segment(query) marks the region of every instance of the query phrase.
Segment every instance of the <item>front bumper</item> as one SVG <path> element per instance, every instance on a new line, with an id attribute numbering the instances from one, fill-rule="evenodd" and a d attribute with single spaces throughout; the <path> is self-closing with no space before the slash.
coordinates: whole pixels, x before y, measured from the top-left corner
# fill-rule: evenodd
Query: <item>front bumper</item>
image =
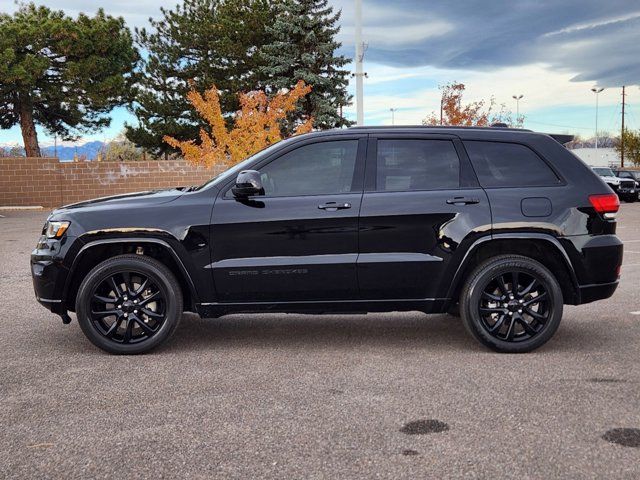
<path id="1" fill-rule="evenodd" d="M 68 272 L 68 268 L 64 263 L 64 253 L 66 250 L 66 246 L 72 244 L 72 238 L 66 236 L 61 240 L 51 240 L 41 237 L 36 248 L 31 252 L 30 265 L 34 290 L 37 301 L 54 313 L 62 315 L 67 311 L 63 296 L 64 287 Z"/>
<path id="2" fill-rule="evenodd" d="M 619 188 L 616 192 L 620 195 L 632 196 L 638 194 L 638 189 L 634 188 Z"/>

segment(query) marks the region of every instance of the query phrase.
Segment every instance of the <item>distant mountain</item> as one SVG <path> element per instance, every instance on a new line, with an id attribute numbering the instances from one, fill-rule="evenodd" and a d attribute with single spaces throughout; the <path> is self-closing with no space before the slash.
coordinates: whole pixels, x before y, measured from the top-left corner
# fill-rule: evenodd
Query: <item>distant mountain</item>
<path id="1" fill-rule="evenodd" d="M 73 160 L 75 153 L 80 158 L 85 158 L 91 160 L 95 159 L 96 156 L 99 151 L 104 148 L 105 143 L 98 141 L 91 141 L 93 142 L 88 142 L 82 145 L 72 146 L 57 146 L 57 149 L 54 146 L 49 146 L 41 148 L 42 156 L 53 157 L 54 153 L 57 150 L 57 156 L 61 160 Z"/>
<path id="2" fill-rule="evenodd" d="M 98 152 L 105 147 L 106 143 L 99 141 L 93 141 L 82 144 L 70 146 L 66 145 L 58 145 L 57 148 L 52 145 L 41 147 L 41 154 L 45 157 L 54 157 L 56 152 L 59 159 L 63 161 L 69 161 L 74 159 L 74 155 L 77 154 L 78 158 L 91 160 L 95 159 Z M 8 153 L 14 147 L 10 146 L 0 146 L 1 149 Z M 21 155 L 24 155 L 24 151 L 22 151 Z"/>

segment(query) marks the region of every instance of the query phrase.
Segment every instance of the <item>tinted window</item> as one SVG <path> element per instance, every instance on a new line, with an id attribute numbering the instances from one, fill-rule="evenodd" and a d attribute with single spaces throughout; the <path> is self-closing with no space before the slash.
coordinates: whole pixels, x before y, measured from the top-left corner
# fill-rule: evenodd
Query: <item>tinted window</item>
<path id="1" fill-rule="evenodd" d="M 458 188 L 460 172 L 459 158 L 452 142 L 445 140 L 379 140 L 377 151 L 377 191 L 424 190 Z"/>
<path id="2" fill-rule="evenodd" d="M 610 168 L 606 168 L 602 167 L 604 168 L 593 168 L 594 172 L 601 176 L 615 176 L 613 172 Z"/>
<path id="3" fill-rule="evenodd" d="M 285 154 L 260 169 L 266 196 L 292 196 L 343 193 L 351 191 L 356 161 L 358 140 L 345 140 L 311 144 L 303 146 Z"/>
<path id="4" fill-rule="evenodd" d="M 559 179 L 546 163 L 534 152 L 524 145 L 507 143 L 474 141 L 468 141 L 464 143 L 481 185 L 485 187 L 511 187 L 544 186 L 556 185 L 560 183 Z"/>

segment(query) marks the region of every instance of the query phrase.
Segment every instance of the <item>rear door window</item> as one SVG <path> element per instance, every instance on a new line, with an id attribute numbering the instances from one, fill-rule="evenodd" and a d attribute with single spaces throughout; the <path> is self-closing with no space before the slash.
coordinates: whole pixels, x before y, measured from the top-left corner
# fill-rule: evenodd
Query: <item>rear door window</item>
<path id="1" fill-rule="evenodd" d="M 497 187 L 519 187 L 550 186 L 559 185 L 561 181 L 551 168 L 532 150 L 524 145 L 513 143 L 478 141 L 465 141 L 464 145 L 467 151 L 481 186 L 486 188 Z"/>
<path id="2" fill-rule="evenodd" d="M 376 181 L 378 191 L 401 191 L 451 189 L 460 187 L 460 162 L 453 143 L 447 140 L 390 139 L 388 140 L 379 140 L 377 144 Z"/>

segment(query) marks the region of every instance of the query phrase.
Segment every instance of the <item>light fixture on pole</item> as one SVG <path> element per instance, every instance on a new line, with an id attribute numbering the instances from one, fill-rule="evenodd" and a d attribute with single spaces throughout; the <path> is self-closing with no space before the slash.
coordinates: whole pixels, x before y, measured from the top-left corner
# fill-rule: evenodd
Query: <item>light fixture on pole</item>
<path id="1" fill-rule="evenodd" d="M 521 95 L 513 95 L 512 98 L 516 100 L 516 123 L 518 120 L 520 115 L 519 112 L 519 101 L 523 98 L 523 94 L 519 94 Z"/>
<path id="2" fill-rule="evenodd" d="M 595 148 L 597 151 L 598 147 L 598 112 L 599 98 L 599 94 L 605 89 L 603 88 L 599 88 L 595 87 L 590 90 L 596 95 L 596 110 L 595 131 Z"/>
<path id="3" fill-rule="evenodd" d="M 397 108 L 390 108 L 391 116 L 391 122 L 392 126 L 395 125 L 395 113 L 397 110 Z"/>

